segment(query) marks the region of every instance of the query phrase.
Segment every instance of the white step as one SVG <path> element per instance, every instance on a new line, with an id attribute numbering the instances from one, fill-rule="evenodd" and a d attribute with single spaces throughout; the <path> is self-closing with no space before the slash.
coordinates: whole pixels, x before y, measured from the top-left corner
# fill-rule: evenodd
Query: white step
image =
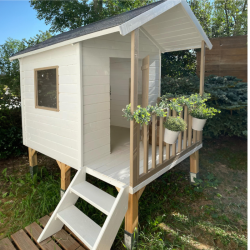
<path id="1" fill-rule="evenodd" d="M 79 239 L 89 248 L 92 249 L 99 234 L 102 228 L 98 225 L 73 205 L 71 205 L 71 206 L 64 210 L 58 213 L 57 216 Z"/>
<path id="2" fill-rule="evenodd" d="M 107 215 L 109 214 L 112 207 L 115 201 L 115 197 L 114 197 L 98 188 L 86 181 L 85 181 L 73 186 L 72 186 L 70 190 L 77 195 Z"/>

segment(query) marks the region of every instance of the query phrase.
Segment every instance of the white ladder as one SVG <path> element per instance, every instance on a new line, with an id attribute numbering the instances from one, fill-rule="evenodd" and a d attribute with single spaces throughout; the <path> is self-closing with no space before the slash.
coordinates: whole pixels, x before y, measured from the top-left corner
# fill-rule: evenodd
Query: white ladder
<path id="1" fill-rule="evenodd" d="M 128 202 L 129 186 L 123 186 L 120 190 L 116 198 L 96 187 L 86 181 L 86 173 L 85 168 L 81 168 L 76 174 L 70 185 L 62 198 L 38 239 L 39 243 L 62 229 L 64 223 L 89 249 L 100 250 L 109 250 L 112 245 L 121 224 L 128 208 Z M 107 215 L 105 222 L 102 228 L 77 208 L 74 205 L 79 197 L 83 199 Z"/>

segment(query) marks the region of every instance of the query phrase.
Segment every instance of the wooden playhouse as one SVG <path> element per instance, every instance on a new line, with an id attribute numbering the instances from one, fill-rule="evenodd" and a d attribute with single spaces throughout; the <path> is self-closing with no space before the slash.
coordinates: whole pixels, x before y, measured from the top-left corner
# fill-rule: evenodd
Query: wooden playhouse
<path id="1" fill-rule="evenodd" d="M 56 160 L 61 168 L 62 182 L 62 189 L 66 191 L 38 240 L 41 242 L 62 228 L 64 224 L 90 249 L 110 249 L 125 215 L 125 243 L 131 250 L 135 241 L 133 234 L 138 225 L 138 200 L 146 186 L 148 184 L 186 158 L 190 156 L 190 168 L 191 182 L 199 171 L 199 150 L 202 146 L 202 133 L 191 128 L 191 119 L 185 106 L 182 116 L 188 124 L 188 129 L 179 135 L 178 142 L 172 145 L 163 144 L 163 126 L 164 118 L 160 118 L 158 127 L 156 117 L 152 115 L 152 129 L 150 130 L 151 144 L 149 144 L 149 127 L 145 125 L 141 128 L 135 121 L 127 121 L 122 116 L 122 109 L 130 102 L 132 112 L 139 102 L 142 106 L 155 103 L 160 94 L 161 62 L 161 53 L 173 51 L 201 48 L 200 94 L 204 92 L 204 72 L 205 46 L 211 49 L 212 45 L 186 2 L 181 0 L 170 0 L 157 2 L 83 27 L 63 33 L 13 55 L 10 60 L 19 59 L 20 64 L 23 138 L 23 142 L 29 149 L 31 172 L 35 170 L 37 163 L 36 152 L 40 152 Z M 102 228 L 74 206 L 79 197 L 85 200 L 108 216 Z M 95 177 L 116 187 L 119 192 L 117 198 L 86 182 L 86 173 Z M 70 167 L 79 170 L 70 184 Z M 140 138 L 141 131 L 144 135 L 142 142 Z"/>

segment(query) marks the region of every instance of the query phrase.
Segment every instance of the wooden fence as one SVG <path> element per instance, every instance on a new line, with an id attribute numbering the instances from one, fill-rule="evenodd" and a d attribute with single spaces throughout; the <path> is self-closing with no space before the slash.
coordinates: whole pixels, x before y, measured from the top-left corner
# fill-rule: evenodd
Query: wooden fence
<path id="1" fill-rule="evenodd" d="M 225 37 L 210 39 L 213 46 L 212 50 L 206 49 L 205 54 L 205 65 L 206 63 L 205 72 L 205 76 L 213 75 L 224 76 L 234 76 L 240 79 L 247 83 L 247 36 L 234 36 L 232 37 Z M 197 75 L 201 74 L 200 73 L 200 60 L 201 56 L 200 51 L 197 54 Z"/>

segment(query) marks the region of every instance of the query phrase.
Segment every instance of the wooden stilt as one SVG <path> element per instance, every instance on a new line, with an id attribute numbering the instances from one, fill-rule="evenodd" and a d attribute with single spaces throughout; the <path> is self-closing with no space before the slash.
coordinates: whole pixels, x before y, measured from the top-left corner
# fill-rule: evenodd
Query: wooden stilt
<path id="1" fill-rule="evenodd" d="M 70 184 L 71 171 L 71 167 L 59 161 L 57 161 L 58 165 L 61 170 L 61 198 Z"/>
<path id="2" fill-rule="evenodd" d="M 127 212 L 125 216 L 125 244 L 127 248 L 132 250 L 136 245 L 137 240 L 138 236 L 138 211 L 139 205 L 138 207 L 138 202 L 146 187 L 147 186 L 145 186 L 134 194 L 129 194 L 128 208 Z"/>
<path id="3" fill-rule="evenodd" d="M 199 151 L 194 152 L 191 156 L 190 154 L 190 179 L 191 183 L 195 183 L 195 182 L 194 178 L 198 178 L 199 168 Z"/>
<path id="4" fill-rule="evenodd" d="M 30 173 L 32 177 L 36 174 L 37 174 L 37 151 L 33 150 L 35 149 L 29 148 L 28 147 L 29 161 L 30 169 Z"/>

